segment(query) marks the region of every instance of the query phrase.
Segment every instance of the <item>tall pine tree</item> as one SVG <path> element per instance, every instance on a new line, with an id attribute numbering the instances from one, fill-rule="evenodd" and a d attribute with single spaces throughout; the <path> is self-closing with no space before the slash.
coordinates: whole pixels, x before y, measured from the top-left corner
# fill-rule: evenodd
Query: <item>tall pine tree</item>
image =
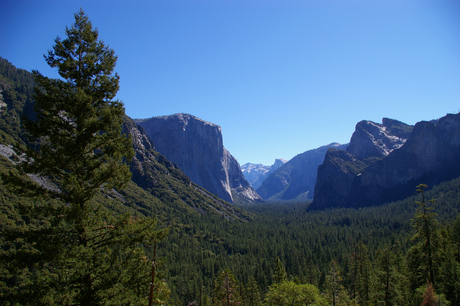
<path id="1" fill-rule="evenodd" d="M 417 192 L 421 194 L 422 198 L 422 201 L 417 201 L 416 203 L 418 207 L 415 215 L 411 222 L 415 230 L 415 234 L 411 237 L 414 244 L 408 252 L 409 262 L 413 275 L 412 274 L 413 289 L 425 285 L 428 280 L 432 286 L 436 288 L 436 284 L 437 278 L 436 271 L 439 267 L 438 256 L 439 258 L 438 247 L 439 240 L 438 233 L 438 222 L 436 218 L 437 214 L 433 212 L 433 207 L 429 206 L 425 199 L 424 191 L 428 186 L 423 184 L 417 185 Z M 434 199 L 428 202 L 435 203 Z"/>
<path id="2" fill-rule="evenodd" d="M 355 251 L 351 254 L 350 263 L 350 279 L 351 283 L 350 292 L 351 297 L 357 301 L 361 305 L 365 305 L 369 302 L 370 298 L 371 288 L 371 263 L 369 257 L 367 248 L 361 240 L 360 240 L 355 248 Z"/>
<path id="3" fill-rule="evenodd" d="M 287 281 L 287 274 L 283 264 L 278 256 L 276 259 L 274 273 L 272 276 L 272 282 L 273 284 L 280 283 L 284 281 Z"/>
<path id="4" fill-rule="evenodd" d="M 94 197 L 102 190 L 106 192 L 123 188 L 129 182 L 131 174 L 125 162 L 131 159 L 133 155 L 131 138 L 121 133 L 124 111 L 123 103 L 114 99 L 119 88 L 119 77 L 114 71 L 117 58 L 113 51 L 98 39 L 98 32 L 81 9 L 75 16 L 75 22 L 70 28 L 66 28 L 67 39 L 57 38 L 53 47 L 45 58 L 50 67 L 57 68 L 62 80 L 50 79 L 35 71 L 35 106 L 36 120 L 23 119 L 30 143 L 35 143 L 35 147 L 22 148 L 16 147 L 18 153 L 24 152 L 25 162 L 19 163 L 18 172 L 12 171 L 7 180 L 13 188 L 25 195 L 33 196 L 33 204 L 21 208 L 23 224 L 5 234 L 7 240 L 3 245 L 2 261 L 8 262 L 11 276 L 6 282 L 13 288 L 5 298 L 11 303 L 58 304 L 100 305 L 113 304 L 137 304 L 146 299 L 149 271 L 143 246 L 162 239 L 166 234 L 166 230 L 155 230 L 156 221 L 152 219 L 139 219 L 128 215 L 116 216 L 94 201 Z M 22 173 L 32 174 L 37 177 L 45 178 L 48 183 L 39 185 L 25 178 Z"/>
<path id="5" fill-rule="evenodd" d="M 324 287 L 324 291 L 323 295 L 328 302 L 329 302 L 331 306 L 337 306 L 354 305 L 354 302 L 350 301 L 346 291 L 342 283 L 343 279 L 338 265 L 333 259 L 330 264 L 330 268 L 329 272 L 326 276 Z"/>
<path id="6" fill-rule="evenodd" d="M 241 305 L 240 294 L 238 290 L 238 285 L 233 275 L 229 269 L 224 269 L 220 274 L 214 283 L 213 298 L 213 305 L 232 306 Z"/>

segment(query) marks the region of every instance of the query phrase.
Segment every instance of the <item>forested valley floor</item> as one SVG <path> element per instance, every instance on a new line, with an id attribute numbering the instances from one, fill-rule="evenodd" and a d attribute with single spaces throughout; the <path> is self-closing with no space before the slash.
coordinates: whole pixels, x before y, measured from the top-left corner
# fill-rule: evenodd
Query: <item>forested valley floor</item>
<path id="1" fill-rule="evenodd" d="M 333 209 L 322 211 L 308 211 L 308 204 L 296 203 L 273 203 L 245 208 L 252 213 L 253 220 L 249 222 L 224 222 L 204 216 L 184 216 L 183 223 L 176 222 L 170 228 L 170 235 L 160 246 L 159 251 L 167 260 L 165 272 L 172 286 L 172 298 L 176 301 L 203 301 L 205 296 L 212 296 L 217 277 L 225 268 L 232 272 L 243 298 L 247 293 L 245 288 L 255 282 L 262 298 L 266 295 L 275 281 L 277 261 L 281 261 L 286 273 L 286 279 L 298 284 L 313 284 L 331 301 L 331 286 L 343 286 L 342 294 L 346 293 L 349 300 L 354 300 L 360 305 L 421 305 L 429 277 L 428 252 L 431 252 L 435 291 L 456 306 L 459 302 L 460 284 L 459 256 L 460 234 L 460 178 L 440 185 L 424 193 L 425 199 L 436 199 L 425 206 L 434 210 L 423 214 L 416 202 L 421 202 L 421 194 L 417 194 L 407 199 L 381 206 L 356 209 Z M 339 273 L 341 281 L 335 279 L 336 284 L 331 284 L 331 273 Z M 426 245 L 426 234 L 432 239 L 430 249 Z M 429 233 L 425 232 L 424 221 L 429 227 Z"/>

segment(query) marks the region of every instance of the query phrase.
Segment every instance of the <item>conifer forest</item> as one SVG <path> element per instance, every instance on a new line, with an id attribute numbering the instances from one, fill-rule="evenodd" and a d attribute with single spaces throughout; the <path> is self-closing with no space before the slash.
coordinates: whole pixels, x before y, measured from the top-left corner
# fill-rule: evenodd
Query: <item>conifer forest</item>
<path id="1" fill-rule="evenodd" d="M 153 152 L 158 167 L 148 173 L 157 183 L 144 187 L 133 182 L 130 166 L 137 153 L 133 150 L 133 138 L 124 127 L 126 120 L 123 103 L 115 99 L 119 86 L 119 77 L 115 70 L 117 58 L 114 51 L 98 38 L 98 32 L 84 11 L 80 10 L 71 26 L 66 28 L 66 38 L 58 38 L 45 56 L 46 63 L 59 72 L 60 79 L 50 79 L 38 71 L 26 72 L 0 57 L 0 87 L 1 91 L 0 142 L 5 153 L 0 156 L 0 305 L 7 305 L 277 305 L 460 305 L 460 178 L 429 186 L 422 184 L 415 186 L 411 197 L 379 206 L 356 208 L 309 209 L 310 202 L 274 202 L 234 205 L 231 213 L 223 214 L 212 208 L 222 202 L 190 182 L 186 176 Z"/>

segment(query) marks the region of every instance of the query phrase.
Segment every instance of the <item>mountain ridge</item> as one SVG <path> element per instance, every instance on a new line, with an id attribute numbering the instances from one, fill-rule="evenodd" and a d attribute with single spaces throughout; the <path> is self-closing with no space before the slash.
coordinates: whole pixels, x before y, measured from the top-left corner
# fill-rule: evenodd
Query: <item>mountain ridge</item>
<path id="1" fill-rule="evenodd" d="M 254 189 L 257 189 L 269 175 L 280 167 L 288 161 L 279 157 L 271 166 L 266 166 L 262 164 L 247 163 L 241 166 L 241 169 L 244 176 Z"/>
<path id="2" fill-rule="evenodd" d="M 268 176 L 257 191 L 265 200 L 280 200 L 285 201 L 290 200 L 303 201 L 311 199 L 316 181 L 317 171 L 317 167 L 323 162 L 327 149 L 331 147 L 344 147 L 348 146 L 336 143 L 332 143 L 321 147 L 306 151 L 297 155 Z"/>
<path id="3" fill-rule="evenodd" d="M 437 120 L 419 122 L 411 128 L 408 124 L 404 133 L 407 137 L 402 146 L 397 138 L 394 144 L 395 148 L 386 154 L 380 150 L 366 151 L 371 152 L 361 158 L 351 152 L 362 152 L 362 150 L 349 149 L 353 141 L 358 146 L 367 147 L 373 137 L 362 138 L 358 123 L 347 151 L 328 151 L 323 164 L 318 167 L 318 178 L 312 208 L 319 209 L 334 207 L 360 207 L 374 205 L 378 205 L 403 198 L 409 195 L 415 186 L 421 183 L 432 185 L 454 178 L 460 174 L 460 168 L 458 164 L 460 157 L 460 113 L 458 114 L 449 114 Z"/>

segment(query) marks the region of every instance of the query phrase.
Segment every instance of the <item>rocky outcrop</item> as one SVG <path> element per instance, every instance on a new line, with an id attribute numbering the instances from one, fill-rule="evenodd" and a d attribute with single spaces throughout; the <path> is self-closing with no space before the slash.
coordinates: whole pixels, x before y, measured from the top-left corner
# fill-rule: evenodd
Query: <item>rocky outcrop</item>
<path id="1" fill-rule="evenodd" d="M 166 169 L 177 169 L 178 167 L 169 161 L 163 156 L 157 152 L 152 142 L 143 129 L 139 126 L 130 118 L 126 116 L 124 120 L 123 129 L 123 133 L 131 136 L 135 154 L 129 165 L 132 173 L 132 180 L 140 187 L 144 189 L 152 188 L 158 184 L 163 175 L 169 176 L 169 171 Z M 190 179 L 186 184 L 190 185 Z"/>
<path id="2" fill-rule="evenodd" d="M 247 163 L 241 166 L 242 172 L 245 178 L 251 185 L 255 189 L 259 188 L 263 182 L 268 176 L 287 162 L 287 160 L 283 159 L 275 159 L 274 165 L 270 166 L 266 166 L 262 164 L 257 164 Z"/>
<path id="3" fill-rule="evenodd" d="M 351 152 L 362 152 L 366 150 L 347 149 L 347 152 L 327 152 L 324 163 L 318 169 L 318 180 L 315 190 L 315 195 L 312 208 L 345 207 L 357 207 L 379 205 L 389 201 L 400 199 L 413 194 L 416 186 L 421 183 L 431 186 L 443 181 L 451 179 L 460 175 L 460 125 L 460 114 L 450 114 L 436 121 L 428 122 L 424 121 L 417 123 L 402 145 L 393 149 L 387 154 L 383 154 L 381 143 L 379 148 L 367 150 L 375 153 L 363 154 L 361 158 Z M 394 142 L 395 143 L 404 141 L 404 134 L 397 136 L 390 133 L 389 138 L 395 136 L 401 139 Z M 360 147 L 366 149 L 366 143 Z M 355 145 L 359 148 L 359 140 Z M 391 144 L 385 146 L 391 149 Z M 407 131 L 406 126 L 401 127 Z"/>
<path id="4" fill-rule="evenodd" d="M 123 125 L 123 133 L 131 135 L 135 155 L 129 164 L 132 175 L 132 181 L 155 196 L 166 202 L 174 202 L 178 203 L 185 208 L 192 209 L 201 214 L 217 214 L 222 215 L 227 219 L 245 219 L 246 217 L 231 204 L 218 198 L 201 187 L 193 183 L 188 176 L 179 169 L 177 165 L 171 162 L 164 156 L 158 152 L 149 137 L 141 126 L 138 125 L 130 118 L 126 116 Z"/>
<path id="5" fill-rule="evenodd" d="M 368 164 L 354 155 L 344 150 L 334 149 L 329 149 L 326 154 L 324 161 L 317 169 L 317 180 L 316 182 L 313 203 L 311 206 L 319 209 L 331 207 L 351 207 L 349 199 L 355 195 L 356 191 L 356 179 L 360 174 L 368 165 Z"/>
<path id="6" fill-rule="evenodd" d="M 399 121 L 386 118 L 384 118 L 381 124 L 375 123 L 371 121 L 362 121 L 357 124 L 349 145 L 346 151 L 362 159 L 370 157 L 377 157 L 381 158 L 385 157 L 394 150 L 400 148 L 405 142 L 412 130 L 413 127 Z"/>
<path id="7" fill-rule="evenodd" d="M 328 148 L 340 148 L 344 149 L 347 145 L 341 145 L 337 143 L 333 143 L 313 150 L 310 150 L 296 156 L 272 173 L 268 177 L 257 190 L 257 193 L 266 200 L 303 200 L 312 199 L 317 177 L 317 168 L 323 161 Z"/>
<path id="8" fill-rule="evenodd" d="M 176 114 L 171 116 L 155 117 L 143 120 L 139 119 L 135 120 L 145 131 L 153 141 L 157 150 L 169 160 L 174 163 L 195 183 L 223 199 L 230 202 L 234 202 L 234 196 L 242 197 L 251 202 L 263 201 L 260 197 L 244 178 L 238 163 L 223 146 L 221 130 L 220 126 L 210 123 L 188 114 Z"/>

